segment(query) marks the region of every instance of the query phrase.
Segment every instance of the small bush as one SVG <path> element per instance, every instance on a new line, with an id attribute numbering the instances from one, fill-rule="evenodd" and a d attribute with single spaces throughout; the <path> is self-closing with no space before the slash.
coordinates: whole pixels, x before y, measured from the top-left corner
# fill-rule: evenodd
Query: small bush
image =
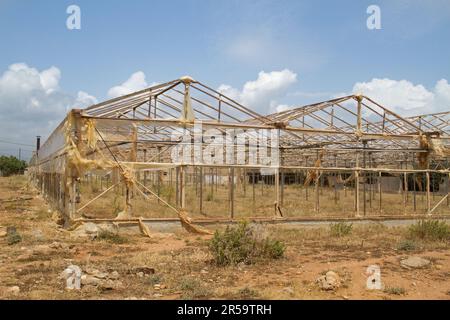
<path id="1" fill-rule="evenodd" d="M 332 236 L 337 237 L 342 237 L 351 234 L 353 226 L 353 223 L 339 222 L 338 223 L 334 223 L 330 224 L 330 232 Z"/>
<path id="2" fill-rule="evenodd" d="M 160 284 L 162 281 L 163 277 L 161 275 L 157 274 L 152 274 L 148 276 L 147 283 L 152 286 L 156 284 Z"/>
<path id="3" fill-rule="evenodd" d="M 393 295 L 403 295 L 407 292 L 406 291 L 404 288 L 398 287 L 387 287 L 389 288 L 385 288 L 384 291 L 385 293 Z"/>
<path id="4" fill-rule="evenodd" d="M 412 225 L 408 228 L 409 237 L 414 239 L 433 240 L 439 240 L 441 241 L 446 240 L 450 240 L 450 227 L 445 221 L 433 220 L 422 220 Z"/>
<path id="5" fill-rule="evenodd" d="M 18 243 L 22 241 L 22 237 L 18 234 L 17 233 L 15 234 L 9 235 L 7 239 L 7 241 L 8 245 L 12 245 Z"/>
<path id="6" fill-rule="evenodd" d="M 183 292 L 182 298 L 185 299 L 192 299 L 205 298 L 211 295 L 211 291 L 200 281 L 196 279 L 189 277 L 184 277 L 183 279 L 182 277 L 180 284 L 180 288 Z"/>
<path id="7" fill-rule="evenodd" d="M 408 239 L 398 242 L 397 249 L 401 251 L 413 251 L 418 249 L 418 245 L 415 241 Z"/>
<path id="8" fill-rule="evenodd" d="M 103 231 L 100 231 L 96 239 L 100 241 L 104 241 L 117 244 L 122 244 L 127 242 L 127 239 L 123 237 L 116 233 L 109 231 L 105 230 L 101 230 Z"/>
<path id="9" fill-rule="evenodd" d="M 240 298 L 245 299 L 254 298 L 258 296 L 259 295 L 258 292 L 248 287 L 244 287 L 246 288 L 243 288 L 238 291 L 238 296 L 239 294 Z"/>
<path id="10" fill-rule="evenodd" d="M 285 246 L 282 242 L 270 238 L 264 235 L 261 231 L 254 227 L 251 227 L 247 222 L 243 222 L 233 227 L 228 226 L 224 232 L 216 231 L 213 238 L 210 242 L 209 247 L 212 254 L 217 265 L 235 265 L 239 263 L 251 264 L 255 262 L 259 259 L 268 258 L 273 259 L 277 259 L 283 256 L 285 250 Z"/>
<path id="11" fill-rule="evenodd" d="M 212 193 L 208 193 L 206 198 L 206 202 L 207 201 L 209 202 L 213 200 L 213 194 Z"/>
<path id="12" fill-rule="evenodd" d="M 8 245 L 13 245 L 18 243 L 22 241 L 22 239 L 21 235 L 17 232 L 16 227 L 12 226 L 8 226 L 10 227 L 7 227 L 7 241 Z"/>

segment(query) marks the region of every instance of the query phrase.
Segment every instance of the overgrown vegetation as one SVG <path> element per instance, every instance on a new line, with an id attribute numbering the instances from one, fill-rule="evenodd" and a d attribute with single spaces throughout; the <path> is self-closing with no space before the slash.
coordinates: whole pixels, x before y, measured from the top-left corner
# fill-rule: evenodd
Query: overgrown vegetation
<path id="1" fill-rule="evenodd" d="M 264 234 L 264 230 L 258 230 L 258 228 L 250 225 L 246 222 L 241 222 L 236 226 L 230 227 L 228 225 L 224 232 L 216 231 L 210 242 L 209 247 L 214 259 L 214 262 L 218 265 L 235 265 L 239 263 L 251 264 L 261 259 L 276 259 L 280 258 L 284 255 L 285 247 L 284 243 L 277 240 L 272 239 Z"/>
<path id="2" fill-rule="evenodd" d="M 151 274 L 150 276 L 149 274 L 147 281 L 146 281 L 149 285 L 153 286 L 153 285 L 161 283 L 163 278 L 162 275 L 158 274 Z"/>
<path id="3" fill-rule="evenodd" d="M 182 298 L 185 299 L 194 299 L 205 298 L 211 295 L 211 290 L 205 285 L 200 281 L 194 278 L 190 277 L 185 277 L 181 279 L 180 284 L 180 288 L 183 292 Z"/>
<path id="4" fill-rule="evenodd" d="M 406 290 L 404 288 L 400 287 L 388 287 L 384 289 L 384 292 L 388 294 L 395 295 L 402 295 L 406 294 Z"/>
<path id="5" fill-rule="evenodd" d="M 104 241 L 117 244 L 122 244 L 127 242 L 127 239 L 121 236 L 117 233 L 105 230 L 101 230 L 103 231 L 100 231 L 96 239 L 100 241 Z"/>
<path id="6" fill-rule="evenodd" d="M 401 251 L 412 251 L 417 250 L 419 246 L 418 245 L 416 241 L 409 239 L 404 239 L 399 242 L 397 246 L 397 249 Z"/>
<path id="7" fill-rule="evenodd" d="M 16 174 L 23 174 L 25 169 L 27 166 L 26 162 L 17 158 L 13 156 L 0 156 L 0 176 L 10 176 Z"/>
<path id="8" fill-rule="evenodd" d="M 239 297 L 243 299 L 249 299 L 258 297 L 258 292 L 248 287 L 247 287 L 240 289 L 238 292 Z"/>
<path id="9" fill-rule="evenodd" d="M 338 223 L 334 223 L 330 224 L 330 232 L 332 236 L 337 237 L 342 237 L 351 234 L 353 227 L 353 223 L 339 222 Z"/>
<path id="10" fill-rule="evenodd" d="M 17 231 L 15 227 L 11 226 L 9 227 L 7 227 L 7 241 L 8 245 L 13 245 L 18 243 L 22 241 L 22 237 L 21 236 Z"/>
<path id="11" fill-rule="evenodd" d="M 437 241 L 441 241 L 450 240 L 450 227 L 445 221 L 435 220 L 422 220 L 412 225 L 408 229 L 408 234 L 409 238 L 414 239 L 430 240 Z"/>

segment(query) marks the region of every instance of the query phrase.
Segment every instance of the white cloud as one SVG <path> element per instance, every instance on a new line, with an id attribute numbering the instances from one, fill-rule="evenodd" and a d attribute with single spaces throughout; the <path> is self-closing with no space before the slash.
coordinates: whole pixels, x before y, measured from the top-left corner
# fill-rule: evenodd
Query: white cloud
<path id="1" fill-rule="evenodd" d="M 297 81 L 297 74 L 287 69 L 279 71 L 265 72 L 263 71 L 259 72 L 257 80 L 246 82 L 241 90 L 234 88 L 229 85 L 222 84 L 218 89 L 218 91 L 243 104 L 243 105 L 253 109 L 261 113 L 265 113 L 272 109 L 273 105 L 276 101 L 276 99 L 281 97 L 286 94 L 287 88 Z"/>
<path id="2" fill-rule="evenodd" d="M 438 81 L 433 89 L 429 90 L 424 86 L 420 84 L 415 84 L 406 80 L 394 80 L 386 78 L 382 79 L 375 78 L 368 82 L 359 82 L 354 85 L 352 92 L 356 94 L 363 94 L 371 98 L 386 107 L 403 115 L 407 115 L 427 113 L 437 112 L 441 111 L 448 110 L 450 106 L 450 86 L 446 80 L 442 79 Z"/>
<path id="3" fill-rule="evenodd" d="M 289 105 L 284 104 L 280 104 L 276 106 L 275 109 L 276 112 L 282 112 L 292 109 L 293 107 Z"/>
<path id="4" fill-rule="evenodd" d="M 146 77 L 143 71 L 137 71 L 130 76 L 130 78 L 120 85 L 112 87 L 108 92 L 108 96 L 112 98 L 113 98 L 131 93 L 137 91 L 141 90 L 149 86 L 146 81 Z"/>
<path id="5" fill-rule="evenodd" d="M 54 66 L 41 71 L 24 63 L 17 63 L 9 66 L 9 68 L 0 75 L 0 137 L 5 140 L 24 142 L 28 144 L 34 144 L 35 135 L 42 135 L 44 139 L 63 119 L 70 109 L 76 107 L 81 108 L 93 103 L 97 100 L 93 97 L 81 90 L 76 97 L 59 89 L 59 83 L 61 76 L 60 70 Z"/>
<path id="6" fill-rule="evenodd" d="M 97 98 L 83 91 L 79 91 L 76 98 L 73 108 L 84 108 L 98 103 L 98 102 Z"/>

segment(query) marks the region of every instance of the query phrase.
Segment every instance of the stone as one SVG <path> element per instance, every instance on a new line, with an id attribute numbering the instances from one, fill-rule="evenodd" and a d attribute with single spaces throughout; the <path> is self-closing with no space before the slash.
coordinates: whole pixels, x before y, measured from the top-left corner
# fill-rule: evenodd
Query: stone
<path id="1" fill-rule="evenodd" d="M 105 280 L 107 281 L 102 281 L 100 284 L 100 288 L 104 290 L 110 290 L 119 289 L 123 288 L 123 285 L 121 281 Z"/>
<path id="2" fill-rule="evenodd" d="M 11 286 L 13 287 L 10 287 L 5 291 L 9 294 L 14 295 L 18 295 L 20 292 L 20 287 L 16 286 Z"/>
<path id="3" fill-rule="evenodd" d="M 7 235 L 7 231 L 5 227 L 0 227 L 0 238 L 8 236 Z"/>
<path id="4" fill-rule="evenodd" d="M 95 239 L 97 237 L 100 230 L 96 223 L 89 222 L 88 223 L 84 223 L 80 226 L 75 229 L 73 233 L 75 236 L 80 237 L 86 237 L 91 239 Z"/>
<path id="5" fill-rule="evenodd" d="M 322 290 L 336 290 L 340 285 L 340 278 L 338 274 L 332 271 L 328 271 L 324 276 L 319 277 L 316 281 L 316 282 Z"/>
<path id="6" fill-rule="evenodd" d="M 137 272 L 136 275 L 141 278 L 145 277 L 144 276 L 144 273 L 142 272 Z"/>
<path id="7" fill-rule="evenodd" d="M 102 280 L 91 275 L 82 275 L 81 278 L 81 284 L 85 286 L 97 286 L 101 285 L 102 281 Z"/>
<path id="8" fill-rule="evenodd" d="M 132 272 L 136 274 L 141 272 L 145 275 L 151 275 L 155 273 L 155 270 L 156 269 L 144 266 L 143 266 L 141 267 L 136 267 L 132 269 Z"/>
<path id="9" fill-rule="evenodd" d="M 106 279 L 108 277 L 108 273 L 99 271 L 100 270 L 93 270 L 90 272 L 87 273 L 99 279 Z"/>
<path id="10" fill-rule="evenodd" d="M 419 257 L 408 257 L 408 258 L 401 260 L 400 263 L 401 266 L 408 269 L 417 268 L 423 268 L 429 266 L 431 262 L 429 260 Z"/>
<path id="11" fill-rule="evenodd" d="M 114 280 L 118 280 L 120 278 L 120 274 L 116 271 L 111 272 L 108 276 L 108 278 Z"/>
<path id="12" fill-rule="evenodd" d="M 99 230 L 99 231 L 108 232 L 110 233 L 117 234 L 119 230 L 118 231 L 118 227 L 112 224 L 102 223 L 103 224 L 98 224 L 97 226 Z"/>

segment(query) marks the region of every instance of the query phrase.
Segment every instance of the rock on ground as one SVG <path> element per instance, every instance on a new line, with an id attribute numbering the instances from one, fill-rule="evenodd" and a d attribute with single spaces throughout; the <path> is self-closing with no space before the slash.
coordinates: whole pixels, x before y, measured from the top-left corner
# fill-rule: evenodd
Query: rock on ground
<path id="1" fill-rule="evenodd" d="M 409 257 L 400 261 L 401 266 L 405 268 L 422 268 L 427 266 L 430 265 L 431 262 L 428 260 L 420 257 L 416 257 L 412 256 L 414 257 Z"/>
<path id="2" fill-rule="evenodd" d="M 100 230 L 96 223 L 88 222 L 84 223 L 75 229 L 73 233 L 76 237 L 87 237 L 93 239 L 97 237 Z"/>
<path id="3" fill-rule="evenodd" d="M 328 271 L 324 276 L 319 277 L 316 281 L 316 282 L 322 290 L 336 290 L 340 285 L 340 278 L 338 274 L 332 271 Z"/>

